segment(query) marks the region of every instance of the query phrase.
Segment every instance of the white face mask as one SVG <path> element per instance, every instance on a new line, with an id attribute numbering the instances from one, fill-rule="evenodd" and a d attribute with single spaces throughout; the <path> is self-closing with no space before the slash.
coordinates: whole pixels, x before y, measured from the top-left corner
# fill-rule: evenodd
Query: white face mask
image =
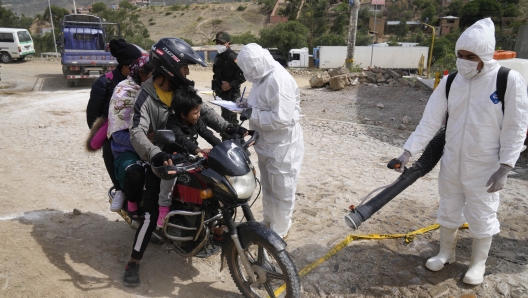
<path id="1" fill-rule="evenodd" d="M 459 73 L 466 78 L 469 79 L 473 77 L 480 72 L 479 71 L 477 69 L 479 62 L 467 60 L 459 58 L 457 58 L 456 65 L 457 65 L 458 73 Z"/>
<path id="2" fill-rule="evenodd" d="M 219 54 L 220 54 L 226 51 L 227 49 L 228 48 L 224 45 L 216 45 L 217 50 Z"/>

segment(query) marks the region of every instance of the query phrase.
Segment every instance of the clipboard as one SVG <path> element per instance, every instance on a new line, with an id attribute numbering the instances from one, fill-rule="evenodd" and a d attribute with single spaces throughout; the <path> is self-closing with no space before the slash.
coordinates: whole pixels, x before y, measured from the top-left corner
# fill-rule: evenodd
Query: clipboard
<path id="1" fill-rule="evenodd" d="M 229 110 L 233 112 L 240 113 L 245 109 L 237 107 L 236 103 L 234 102 L 223 100 L 213 100 L 209 102 Z"/>

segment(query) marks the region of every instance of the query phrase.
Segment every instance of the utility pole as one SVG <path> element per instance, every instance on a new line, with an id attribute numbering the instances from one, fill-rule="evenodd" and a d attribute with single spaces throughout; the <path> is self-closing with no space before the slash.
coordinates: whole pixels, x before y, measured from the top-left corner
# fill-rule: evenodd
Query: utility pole
<path id="1" fill-rule="evenodd" d="M 433 50 L 434 46 L 435 30 L 434 26 L 421 22 L 424 25 L 431 28 L 432 30 L 432 40 L 431 44 L 430 53 L 428 61 L 427 76 L 428 79 L 430 77 L 431 69 L 431 63 Z"/>
<path id="2" fill-rule="evenodd" d="M 48 0 L 49 9 L 50 15 L 50 20 L 52 27 L 53 38 L 53 42 L 55 47 L 55 53 L 58 53 L 57 49 L 56 40 L 54 29 L 54 26 L 52 17 L 52 13 L 50 4 L 50 0 Z"/>
<path id="3" fill-rule="evenodd" d="M 375 10 L 374 27 L 373 38 L 372 42 L 371 55 L 370 67 L 372 67 L 373 57 L 373 52 L 375 40 L 377 33 L 377 11 L 378 11 L 376 6 L 375 5 Z"/>
<path id="4" fill-rule="evenodd" d="M 77 14 L 76 6 L 75 1 L 76 0 L 73 0 L 74 10 L 74 14 Z"/>
<path id="5" fill-rule="evenodd" d="M 349 31 L 347 49 L 346 68 L 350 70 L 354 65 L 354 56 L 356 37 L 357 27 L 358 13 L 360 5 L 360 0 L 349 0 L 349 5 L 350 3 L 351 9 L 349 27 Z"/>

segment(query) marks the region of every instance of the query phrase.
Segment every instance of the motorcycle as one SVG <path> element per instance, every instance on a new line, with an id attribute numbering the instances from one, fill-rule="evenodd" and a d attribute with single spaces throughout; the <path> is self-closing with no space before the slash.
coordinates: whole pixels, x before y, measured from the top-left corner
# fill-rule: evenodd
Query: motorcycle
<path id="1" fill-rule="evenodd" d="M 246 152 L 249 146 L 258 141 L 258 132 L 249 131 L 250 138 L 246 143 L 242 137 L 224 141 L 212 149 L 207 157 L 194 156 L 186 152 L 185 148 L 175 143 L 174 133 L 169 130 L 156 131 L 154 143 L 181 147 L 186 161 L 180 164 L 165 167 L 167 171 L 177 173 L 177 181 L 173 190 L 173 202 L 164 224 L 161 234 L 153 233 L 160 241 L 167 241 L 174 246 L 174 251 L 184 257 L 209 257 L 221 250 L 221 262 L 220 271 L 224 270 L 226 264 L 237 287 L 245 297 L 300 297 L 301 281 L 293 261 L 286 251 L 286 244 L 281 237 L 268 227 L 256 221 L 248 204 L 257 186 L 256 171 Z M 141 219 L 130 218 L 124 209 L 118 213 L 128 222 L 131 227 L 137 229 Z M 239 206 L 246 221 L 234 222 Z M 223 231 L 221 245 L 215 240 L 215 231 Z M 113 198 L 114 189 L 109 189 L 110 204 Z"/>

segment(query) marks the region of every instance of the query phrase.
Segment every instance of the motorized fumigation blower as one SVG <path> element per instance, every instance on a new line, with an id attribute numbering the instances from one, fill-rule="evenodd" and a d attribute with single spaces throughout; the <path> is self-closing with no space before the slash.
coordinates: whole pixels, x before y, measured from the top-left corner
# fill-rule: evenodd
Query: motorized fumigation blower
<path id="1" fill-rule="evenodd" d="M 373 191 L 365 197 L 359 205 L 353 208 L 351 212 L 345 216 L 345 220 L 348 226 L 354 229 L 358 229 L 360 225 L 385 205 L 418 179 L 428 173 L 436 166 L 442 155 L 445 143 L 445 129 L 441 129 L 435 136 L 426 147 L 420 158 L 409 168 L 405 168 L 403 173 L 390 185 L 381 187 Z M 393 159 L 388 163 L 387 167 L 393 169 L 401 166 L 401 162 L 397 159 Z M 378 195 L 367 201 L 371 194 L 381 189 L 383 189 Z"/>

